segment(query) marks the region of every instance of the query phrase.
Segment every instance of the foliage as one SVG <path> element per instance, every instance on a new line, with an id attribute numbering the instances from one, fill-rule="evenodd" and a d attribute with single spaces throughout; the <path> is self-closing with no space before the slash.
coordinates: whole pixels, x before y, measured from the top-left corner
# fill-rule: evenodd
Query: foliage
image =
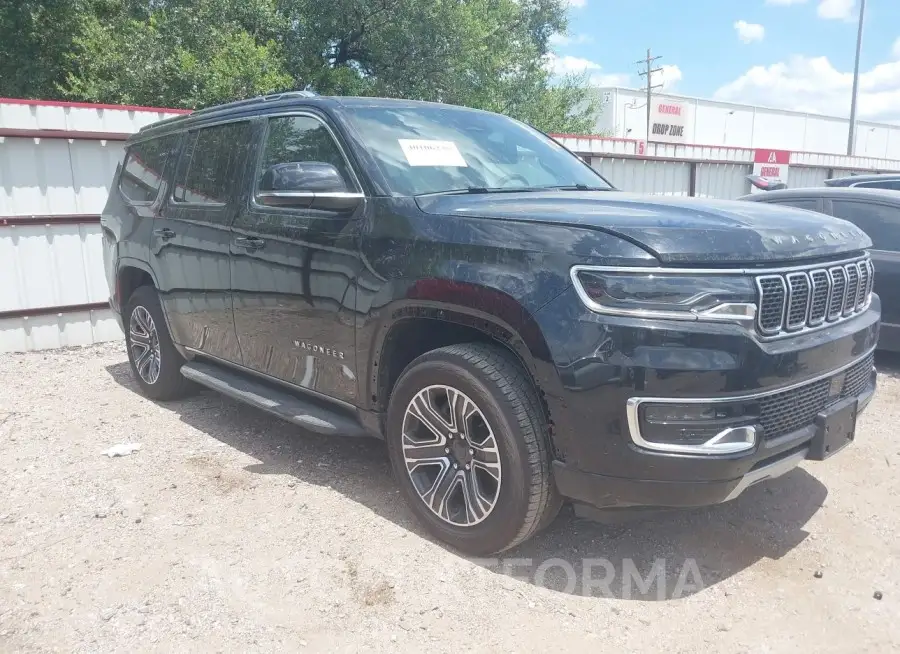
<path id="1" fill-rule="evenodd" d="M 0 0 L 0 94 L 20 96 L 197 108 L 211 104 L 283 90 L 309 88 L 323 94 L 372 95 L 432 100 L 504 112 L 550 132 L 590 132 L 595 108 L 583 78 L 553 79 L 545 66 L 550 36 L 566 30 L 565 0 L 257 0 Z"/>

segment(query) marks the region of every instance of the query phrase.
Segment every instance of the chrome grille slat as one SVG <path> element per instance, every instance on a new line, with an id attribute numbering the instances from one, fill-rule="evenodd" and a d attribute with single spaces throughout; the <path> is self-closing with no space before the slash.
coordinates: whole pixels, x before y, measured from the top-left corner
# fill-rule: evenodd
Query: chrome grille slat
<path id="1" fill-rule="evenodd" d="M 818 269 L 810 272 L 810 279 L 812 287 L 812 297 L 810 305 L 809 320 L 809 324 L 813 326 L 821 324 L 825 319 L 828 307 L 828 303 L 831 287 L 830 277 L 825 269 Z"/>
<path id="2" fill-rule="evenodd" d="M 796 272 L 787 274 L 788 292 L 788 307 L 785 328 L 790 331 L 801 329 L 805 326 L 808 320 L 810 300 L 810 281 L 808 275 L 803 272 Z"/>
<path id="3" fill-rule="evenodd" d="M 831 321 L 835 320 L 841 316 L 843 309 L 846 287 L 846 273 L 842 267 L 835 267 L 828 270 L 832 283 L 832 291 L 830 295 L 830 301 L 827 319 Z"/>
<path id="4" fill-rule="evenodd" d="M 841 261 L 840 265 L 799 267 L 779 273 L 775 272 L 757 275 L 755 279 L 759 297 L 757 320 L 757 329 L 763 336 L 772 337 L 799 332 L 847 318 L 868 307 L 873 286 L 874 268 L 869 257 L 862 257 L 849 262 Z"/>
<path id="5" fill-rule="evenodd" d="M 859 271 L 856 264 L 848 264 L 844 266 L 847 277 L 847 286 L 846 297 L 844 305 L 844 315 L 849 317 L 856 309 L 856 300 L 858 295 L 859 279 Z"/>

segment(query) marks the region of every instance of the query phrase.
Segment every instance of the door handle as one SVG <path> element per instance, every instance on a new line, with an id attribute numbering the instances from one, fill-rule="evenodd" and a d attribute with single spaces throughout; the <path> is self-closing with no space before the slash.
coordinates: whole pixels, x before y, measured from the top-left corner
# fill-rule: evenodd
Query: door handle
<path id="1" fill-rule="evenodd" d="M 175 237 L 176 233 L 172 230 L 167 228 L 154 229 L 154 234 L 158 236 L 164 240 L 169 240 Z"/>
<path id="2" fill-rule="evenodd" d="M 234 246 L 250 250 L 255 250 L 262 249 L 265 245 L 265 241 L 262 239 L 254 237 L 238 237 L 234 239 Z"/>

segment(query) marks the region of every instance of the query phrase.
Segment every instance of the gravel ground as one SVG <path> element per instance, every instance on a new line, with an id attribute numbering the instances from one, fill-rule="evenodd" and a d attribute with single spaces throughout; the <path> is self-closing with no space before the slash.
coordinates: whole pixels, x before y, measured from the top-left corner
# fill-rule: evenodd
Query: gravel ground
<path id="1" fill-rule="evenodd" d="M 544 534 L 508 553 L 504 562 L 467 559 L 431 540 L 415 522 L 394 489 L 384 448 L 379 442 L 317 437 L 210 392 L 163 406 L 141 397 L 132 381 L 121 344 L 0 358 L 0 651 L 450 651 L 519 652 L 570 651 L 763 652 L 880 652 L 900 649 L 900 444 L 900 360 L 880 359 L 881 387 L 860 423 L 857 442 L 831 461 L 805 465 L 780 479 L 754 487 L 732 504 L 625 524 L 601 525 L 576 519 L 568 508 Z M 103 450 L 126 441 L 141 443 L 143 449 L 122 459 L 102 456 Z"/>

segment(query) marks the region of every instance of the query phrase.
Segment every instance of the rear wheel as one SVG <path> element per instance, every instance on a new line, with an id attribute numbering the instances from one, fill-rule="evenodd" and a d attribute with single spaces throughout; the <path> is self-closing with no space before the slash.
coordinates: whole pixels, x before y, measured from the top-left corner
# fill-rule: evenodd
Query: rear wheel
<path id="1" fill-rule="evenodd" d="M 155 287 L 142 286 L 134 291 L 126 306 L 124 317 L 126 332 L 126 345 L 130 364 L 136 380 L 145 395 L 155 400 L 170 400 L 189 395 L 191 388 L 189 381 L 180 374 L 180 368 L 185 361 L 175 348 L 168 331 Z"/>
<path id="2" fill-rule="evenodd" d="M 445 347 L 429 352 L 413 361 L 398 380 L 389 403 L 387 437 L 390 458 L 402 492 L 419 519 L 438 538 L 463 551 L 476 555 L 492 554 L 517 545 L 548 524 L 560 509 L 560 499 L 551 481 L 548 427 L 535 387 L 516 359 L 501 347 L 482 344 L 465 344 Z"/>

